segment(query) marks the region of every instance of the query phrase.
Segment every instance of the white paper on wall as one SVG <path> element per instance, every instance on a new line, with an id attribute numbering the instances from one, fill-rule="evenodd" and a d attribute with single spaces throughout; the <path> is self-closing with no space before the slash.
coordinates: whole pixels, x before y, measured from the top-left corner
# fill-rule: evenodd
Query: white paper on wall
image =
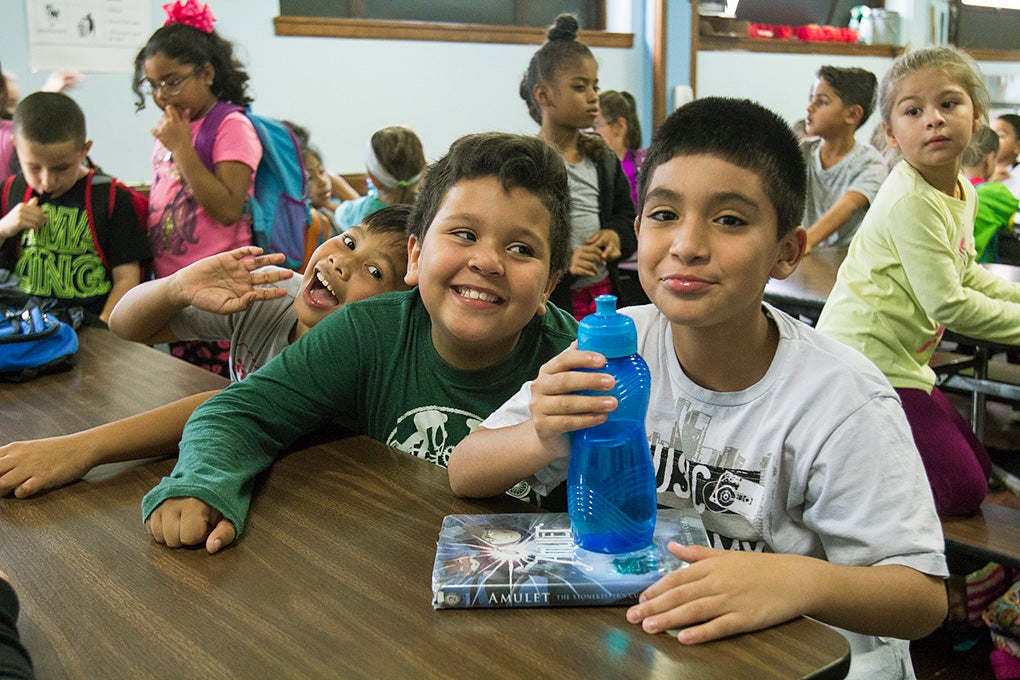
<path id="1" fill-rule="evenodd" d="M 31 67 L 33 71 L 46 71 L 69 69 L 85 72 L 132 72 L 135 55 L 151 35 L 150 3 L 146 0 L 26 0 L 28 23 Z"/>

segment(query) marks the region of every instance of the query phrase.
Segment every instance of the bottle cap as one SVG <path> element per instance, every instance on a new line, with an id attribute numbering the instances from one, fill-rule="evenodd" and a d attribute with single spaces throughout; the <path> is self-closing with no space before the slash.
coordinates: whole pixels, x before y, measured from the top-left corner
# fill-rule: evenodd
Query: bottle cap
<path id="1" fill-rule="evenodd" d="M 601 295 L 596 298 L 596 312 L 585 317 L 579 322 L 578 333 L 578 350 L 599 352 L 608 358 L 617 358 L 631 355 L 637 353 L 637 338 L 636 327 L 632 319 L 616 312 L 616 295 Z"/>

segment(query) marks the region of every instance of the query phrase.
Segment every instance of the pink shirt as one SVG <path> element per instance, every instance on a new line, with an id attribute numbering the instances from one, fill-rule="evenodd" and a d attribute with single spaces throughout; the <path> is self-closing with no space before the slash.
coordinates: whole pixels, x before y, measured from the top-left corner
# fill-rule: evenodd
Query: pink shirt
<path id="1" fill-rule="evenodd" d="M 14 155 L 14 150 L 13 133 L 12 129 L 13 125 L 11 120 L 4 119 L 0 119 L 0 186 L 7 179 L 10 174 L 10 164 Z"/>
<path id="2" fill-rule="evenodd" d="M 149 210 L 148 231 L 153 254 L 153 267 L 156 277 L 164 277 L 202 258 L 252 243 L 252 219 L 250 211 L 246 208 L 240 219 L 232 225 L 224 225 L 212 218 L 196 200 L 176 169 L 171 154 L 160 141 L 156 140 L 152 157 L 153 181 L 149 196 Z M 213 149 L 213 162 L 238 161 L 253 169 L 248 191 L 250 197 L 253 193 L 255 172 L 262 155 L 262 148 L 253 126 L 244 114 L 237 112 L 225 116 L 216 134 Z M 194 144 L 204 117 L 191 122 L 192 144 Z"/>

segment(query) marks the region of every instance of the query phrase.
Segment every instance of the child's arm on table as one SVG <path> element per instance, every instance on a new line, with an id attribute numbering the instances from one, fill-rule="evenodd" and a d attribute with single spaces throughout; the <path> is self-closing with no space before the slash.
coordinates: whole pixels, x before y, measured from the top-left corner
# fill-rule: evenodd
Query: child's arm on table
<path id="1" fill-rule="evenodd" d="M 27 498 L 41 491 L 76 481 L 98 464 L 119 462 L 175 453 L 185 424 L 193 411 L 207 399 L 219 391 L 214 390 L 183 398 L 159 408 L 73 434 L 23 442 L 13 442 L 0 448 L 0 497 L 13 492 L 17 498 Z"/>
<path id="2" fill-rule="evenodd" d="M 152 132 L 173 155 L 174 163 L 197 201 L 211 217 L 224 225 L 232 225 L 241 217 L 253 171 L 250 167 L 239 161 L 223 161 L 215 164 L 214 173 L 210 173 L 192 145 L 190 122 L 190 111 L 186 109 L 182 111 L 172 105 L 168 105 Z"/>
<path id="3" fill-rule="evenodd" d="M 210 553 L 216 552 L 242 533 L 250 505 L 254 478 L 272 464 L 282 451 L 301 436 L 317 429 L 327 420 L 355 413 L 359 394 L 357 362 L 337 360 L 339 349 L 366 342 L 341 309 L 328 317 L 253 374 L 229 386 L 197 408 L 185 427 L 180 443 L 178 461 L 171 475 L 165 478 L 142 499 L 142 514 L 152 538 L 171 547 L 204 543 Z"/>
<path id="4" fill-rule="evenodd" d="M 254 271 L 261 267 L 282 262 L 283 254 L 261 255 L 262 249 L 255 246 L 246 246 L 228 252 L 204 258 L 164 278 L 152 280 L 133 287 L 125 293 L 110 315 L 109 324 L 112 331 L 124 339 L 152 344 L 177 340 L 168 325 L 173 316 L 190 305 L 208 312 L 226 315 L 246 310 L 253 301 L 275 299 L 287 295 L 284 288 L 261 288 L 256 286 L 277 282 L 293 275 L 290 270 Z"/>
<path id="5" fill-rule="evenodd" d="M 804 225 L 807 230 L 807 247 L 805 252 L 809 252 L 815 246 L 837 231 L 859 209 L 868 207 L 869 202 L 866 196 L 856 191 L 848 191 L 837 199 L 829 209 L 812 225 Z"/>
<path id="6" fill-rule="evenodd" d="M 691 565 L 670 573 L 642 593 L 639 603 L 627 611 L 628 622 L 641 624 L 646 632 L 654 633 L 681 626 L 691 626 L 680 631 L 678 640 L 683 643 L 699 643 L 763 628 L 803 615 L 861 634 L 913 639 L 929 634 L 944 618 L 948 609 L 943 580 L 901 565 L 843 566 L 800 555 L 729 551 L 670 543 L 670 552 Z"/>
<path id="7" fill-rule="evenodd" d="M 114 267 L 111 272 L 112 286 L 99 318 L 105 323 L 109 323 L 110 314 L 120 299 L 132 288 L 138 285 L 141 281 L 140 263 L 136 261 Z"/>
<path id="8" fill-rule="evenodd" d="M 574 369 L 599 369 L 605 365 L 605 358 L 599 353 L 577 351 L 575 342 L 571 347 L 544 364 L 531 386 L 531 418 L 515 426 L 492 429 L 478 428 L 459 443 L 451 453 L 448 466 L 451 488 L 456 495 L 466 497 L 489 497 L 503 492 L 556 459 L 569 455 L 569 444 L 566 433 L 602 423 L 616 406 L 616 399 L 609 396 L 585 396 L 574 393 L 584 390 L 610 391 L 614 383 L 612 375 L 579 371 Z"/>

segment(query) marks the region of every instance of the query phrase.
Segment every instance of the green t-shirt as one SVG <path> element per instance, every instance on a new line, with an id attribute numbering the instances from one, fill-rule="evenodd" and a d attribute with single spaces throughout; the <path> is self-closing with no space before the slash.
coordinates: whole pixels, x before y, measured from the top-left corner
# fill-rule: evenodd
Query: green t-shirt
<path id="1" fill-rule="evenodd" d="M 387 294 L 347 305 L 326 318 L 260 370 L 230 386 L 198 408 L 186 425 L 175 470 L 143 498 L 143 519 L 168 497 L 196 497 L 219 510 L 240 532 L 248 510 L 254 477 L 273 462 L 282 449 L 329 420 L 444 467 L 454 446 L 538 372 L 541 365 L 567 347 L 576 336 L 577 322 L 568 314 L 549 304 L 547 315 L 530 320 L 511 355 L 492 367 L 473 371 L 456 370 L 440 357 L 431 342 L 431 321 L 416 290 Z"/>

